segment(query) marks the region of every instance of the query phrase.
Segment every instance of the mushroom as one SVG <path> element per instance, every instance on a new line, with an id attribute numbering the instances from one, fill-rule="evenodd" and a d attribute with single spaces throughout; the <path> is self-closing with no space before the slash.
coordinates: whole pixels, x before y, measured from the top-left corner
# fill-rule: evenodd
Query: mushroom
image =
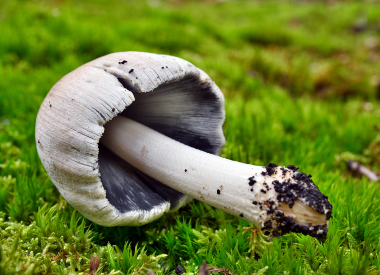
<path id="1" fill-rule="evenodd" d="M 64 198 L 85 217 L 103 226 L 142 225 L 157 219 L 167 212 L 176 210 L 195 198 L 246 220 L 269 231 L 274 230 L 282 234 L 293 231 L 320 237 L 326 236 L 332 206 L 307 174 L 297 172 L 296 166 L 280 167 L 272 163 L 265 167 L 245 164 L 225 159 L 218 156 L 225 142 L 222 129 L 224 118 L 224 96 L 208 75 L 187 61 L 173 56 L 134 52 L 121 52 L 107 55 L 83 65 L 65 76 L 53 86 L 40 107 L 36 124 L 36 139 L 38 152 L 45 169 Z"/>

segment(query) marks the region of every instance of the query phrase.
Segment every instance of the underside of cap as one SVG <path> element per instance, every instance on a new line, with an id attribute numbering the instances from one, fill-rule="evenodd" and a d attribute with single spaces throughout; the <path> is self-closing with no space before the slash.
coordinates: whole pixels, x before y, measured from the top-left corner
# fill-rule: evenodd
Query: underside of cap
<path id="1" fill-rule="evenodd" d="M 189 146 L 214 154 L 219 154 L 225 142 L 222 129 L 224 118 L 224 99 L 220 90 L 206 74 L 187 61 L 172 56 L 133 52 L 124 52 L 111 54 L 87 63 L 64 77 L 52 88 L 42 104 L 37 117 L 36 130 L 37 149 L 45 169 L 65 199 L 84 216 L 96 223 L 106 226 L 129 225 L 140 225 L 148 223 L 158 218 L 168 211 L 177 209 L 191 200 L 188 196 L 170 188 L 146 175 L 119 158 L 105 147 L 99 145 L 99 141 L 104 131 L 104 124 L 117 115 L 122 115 L 133 119 L 149 127 Z"/>

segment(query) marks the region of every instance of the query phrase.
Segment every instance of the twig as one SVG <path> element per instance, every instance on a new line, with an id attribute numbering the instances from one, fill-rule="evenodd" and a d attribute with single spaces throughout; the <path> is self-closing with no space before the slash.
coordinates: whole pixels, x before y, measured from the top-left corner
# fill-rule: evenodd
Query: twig
<path id="1" fill-rule="evenodd" d="M 212 266 L 211 265 L 209 271 L 221 272 L 224 275 L 233 275 L 233 273 L 231 273 L 229 269 L 223 268 L 219 268 Z"/>
<path id="2" fill-rule="evenodd" d="M 210 273 L 206 262 L 203 262 L 201 266 L 200 267 L 198 274 L 199 275 L 209 275 Z"/>
<path id="3" fill-rule="evenodd" d="M 94 273 L 98 268 L 100 264 L 100 259 L 101 258 L 97 257 L 92 256 L 90 262 L 90 275 L 94 275 L 96 273 Z"/>
<path id="4" fill-rule="evenodd" d="M 373 181 L 380 181 L 380 177 L 374 172 L 357 162 L 355 161 L 349 160 L 347 165 L 350 170 L 355 171 L 365 176 L 369 179 Z"/>

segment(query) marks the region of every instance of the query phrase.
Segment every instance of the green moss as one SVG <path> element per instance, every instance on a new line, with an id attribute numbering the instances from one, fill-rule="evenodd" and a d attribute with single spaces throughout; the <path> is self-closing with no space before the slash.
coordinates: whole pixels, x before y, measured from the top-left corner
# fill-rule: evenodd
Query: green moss
<path id="1" fill-rule="evenodd" d="M 379 35 L 380 27 L 378 3 L 370 1 L 333 1 L 328 3 L 313 1 L 106 1 L 1 1 L 0 6 L 0 242 L 1 249 L 0 274 L 90 274 L 90 260 L 99 257 L 100 262 L 96 272 L 103 274 L 145 274 L 150 267 L 157 274 L 173 274 L 176 266 L 181 265 L 191 274 L 197 274 L 201 263 L 205 261 L 219 271 L 223 268 L 235 274 L 378 274 L 380 269 L 379 184 L 347 174 L 345 165 L 337 165 L 337 157 L 342 163 L 350 157 L 379 172 L 379 129 L 372 125 L 379 125 L 380 69 Z M 323 241 L 296 234 L 271 239 L 244 229 L 251 227 L 250 223 L 199 202 L 195 202 L 148 225 L 140 227 L 125 227 L 107 228 L 91 223 L 66 204 L 47 175 L 37 155 L 34 137 L 34 125 L 39 106 L 50 88 L 64 75 L 82 64 L 107 53 L 130 50 L 174 54 L 190 61 L 207 72 L 224 92 L 226 99 L 226 121 L 224 127 L 227 143 L 222 152 L 222 156 L 233 160 L 260 165 L 274 162 L 280 165 L 294 164 L 313 175 L 313 179 L 334 206 L 327 239 Z"/>

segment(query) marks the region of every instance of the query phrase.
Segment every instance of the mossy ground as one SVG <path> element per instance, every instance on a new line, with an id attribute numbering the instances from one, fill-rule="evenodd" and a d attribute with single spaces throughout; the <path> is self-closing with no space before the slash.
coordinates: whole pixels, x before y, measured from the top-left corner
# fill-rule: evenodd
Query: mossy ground
<path id="1" fill-rule="evenodd" d="M 98 271 L 104 274 L 145 274 L 150 267 L 158 274 L 173 274 L 176 266 L 181 265 L 191 274 L 196 274 L 203 261 L 228 274 L 378 274 L 380 269 L 380 196 L 379 183 L 351 176 L 344 165 L 348 157 L 358 160 L 380 173 L 380 3 L 376 1 L 200 1 L 4 1 L 0 2 L 0 268 L 0 274 L 90 274 L 91 258 L 100 257 Z M 268 241 L 250 227 L 248 222 L 198 202 L 193 203 L 146 226 L 108 228 L 99 226 L 84 219 L 63 200 L 48 177 L 38 158 L 34 138 L 35 119 L 40 104 L 52 85 L 64 75 L 87 61 L 112 52 L 132 50 L 171 54 L 188 60 L 208 73 L 223 91 L 226 98 L 226 120 L 224 127 L 227 143 L 222 152 L 222 157 L 262 166 L 272 162 L 282 165 L 295 164 L 304 172 L 311 173 L 314 180 L 333 205 L 333 214 L 327 239 L 323 241 L 296 234 L 290 234 Z"/>

